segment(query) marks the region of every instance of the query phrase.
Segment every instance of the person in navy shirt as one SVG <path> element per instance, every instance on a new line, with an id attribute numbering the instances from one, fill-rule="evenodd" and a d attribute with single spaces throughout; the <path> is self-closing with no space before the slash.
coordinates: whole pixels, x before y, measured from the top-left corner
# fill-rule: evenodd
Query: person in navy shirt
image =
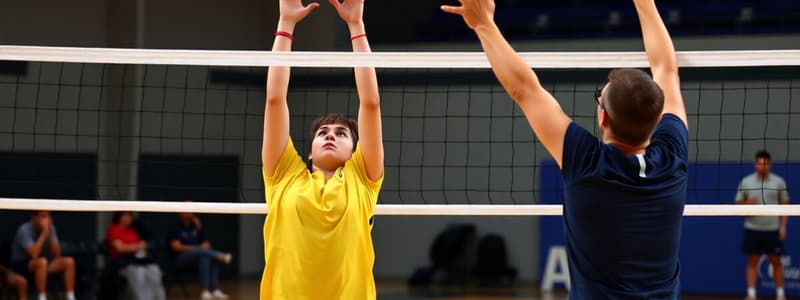
<path id="1" fill-rule="evenodd" d="M 219 287 L 219 280 L 220 264 L 229 264 L 233 258 L 231 254 L 213 249 L 210 242 L 207 238 L 203 225 L 197 216 L 191 213 L 178 213 L 179 221 L 168 231 L 167 238 L 167 243 L 174 256 L 175 263 L 178 268 L 191 269 L 196 268 L 200 276 L 201 294 L 201 299 L 227 299 L 229 296 L 222 292 Z M 190 202 L 192 198 L 186 197 L 183 201 Z"/>
<path id="2" fill-rule="evenodd" d="M 634 69 L 618 69 L 610 72 L 607 83 L 596 95 L 600 140 L 574 122 L 565 114 L 556 100 L 540 83 L 535 73 L 507 42 L 493 20 L 494 0 L 460 0 L 461 6 L 442 6 L 442 11 L 460 15 L 477 35 L 496 76 L 512 98 L 521 108 L 534 132 L 561 169 L 565 187 L 564 220 L 570 275 L 570 299 L 676 299 L 680 297 L 678 253 L 683 209 L 686 195 L 688 159 L 688 131 L 686 112 L 681 93 L 675 52 L 669 35 L 653 0 L 633 0 L 639 18 L 652 78 L 643 71 Z"/>

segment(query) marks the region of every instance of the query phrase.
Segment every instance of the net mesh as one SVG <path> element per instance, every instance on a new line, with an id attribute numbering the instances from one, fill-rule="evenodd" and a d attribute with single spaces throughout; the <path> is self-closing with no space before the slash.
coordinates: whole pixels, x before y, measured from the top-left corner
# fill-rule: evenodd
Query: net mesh
<path id="1" fill-rule="evenodd" d="M 0 156 L 7 167 L 0 176 L 4 197 L 108 199 L 178 200 L 186 194 L 202 194 L 210 200 L 232 202 L 264 202 L 260 157 L 263 119 L 265 68 L 188 65 L 145 65 L 51 62 L 5 62 L 0 65 Z M 378 70 L 383 116 L 386 175 L 379 204 L 538 204 L 559 193 L 561 186 L 542 183 L 543 172 L 554 168 L 549 156 L 535 138 L 523 114 L 488 69 L 399 68 Z M 745 173 L 758 149 L 769 149 L 791 187 L 800 169 L 792 167 L 800 147 L 800 94 L 799 67 L 696 68 L 682 70 L 682 87 L 690 122 L 690 160 L 707 175 L 717 172 L 717 178 L 690 182 L 690 193 L 732 194 L 737 182 L 721 182 L 732 164 Z M 309 153 L 311 120 L 327 112 L 343 113 L 355 119 L 359 105 L 351 68 L 294 68 L 288 98 L 291 117 L 291 135 L 302 158 Z M 540 79 L 577 123 L 597 133 L 594 92 L 605 83 L 606 69 L 586 69 L 579 67 L 539 70 Z"/>

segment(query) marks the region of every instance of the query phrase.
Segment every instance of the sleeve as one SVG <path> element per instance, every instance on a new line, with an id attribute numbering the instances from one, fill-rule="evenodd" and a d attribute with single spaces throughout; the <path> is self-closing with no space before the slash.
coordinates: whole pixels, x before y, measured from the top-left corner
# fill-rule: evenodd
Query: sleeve
<path id="1" fill-rule="evenodd" d="M 59 241 L 58 235 L 56 229 L 57 228 L 53 225 L 51 225 L 51 238 L 54 240 L 56 244 L 60 244 L 60 239 Z"/>
<path id="2" fill-rule="evenodd" d="M 785 181 L 781 180 L 779 187 L 779 203 L 783 204 L 781 203 L 789 202 L 790 198 L 789 197 L 787 185 Z"/>
<path id="3" fill-rule="evenodd" d="M 742 181 L 740 181 L 735 198 L 735 202 L 746 200 L 747 196 L 747 192 L 744 189 L 744 185 L 743 187 L 744 181 L 743 179 Z"/>
<path id="4" fill-rule="evenodd" d="M 349 163 L 350 168 L 352 168 L 359 177 L 362 182 L 367 186 L 376 194 L 381 188 L 384 177 L 385 172 L 382 172 L 381 176 L 376 180 L 371 180 L 367 174 L 365 162 L 363 156 L 361 152 L 360 145 L 357 145 L 355 150 L 350 160 L 346 164 L 346 168 Z"/>
<path id="5" fill-rule="evenodd" d="M 566 182 L 579 177 L 587 171 L 594 163 L 590 161 L 594 154 L 599 150 L 600 144 L 599 140 L 588 131 L 573 121 L 569 125 L 565 134 L 562 152 L 562 163 L 561 168 L 562 174 Z"/>
<path id="6" fill-rule="evenodd" d="M 109 247 L 114 243 L 112 242 L 120 238 L 119 237 L 118 232 L 115 225 L 111 225 L 108 229 L 106 235 L 106 241 Z"/>
<path id="7" fill-rule="evenodd" d="M 34 245 L 35 241 L 33 235 L 34 234 L 32 230 L 30 231 L 25 230 L 25 225 L 24 225 L 19 228 L 15 237 L 15 240 L 18 245 L 25 249 Z"/>
<path id="8" fill-rule="evenodd" d="M 685 161 L 688 161 L 688 130 L 686 126 L 678 117 L 673 114 L 664 114 L 657 126 L 651 138 L 651 144 L 661 144 L 665 145 L 667 149 Z"/>
<path id="9" fill-rule="evenodd" d="M 293 144 L 293 142 L 290 138 L 276 168 L 274 174 L 265 174 L 262 167 L 262 173 L 264 177 L 265 186 L 273 186 L 278 184 L 282 181 L 292 177 L 292 175 L 301 170 L 305 170 L 306 166 L 305 164 L 298 154 Z"/>

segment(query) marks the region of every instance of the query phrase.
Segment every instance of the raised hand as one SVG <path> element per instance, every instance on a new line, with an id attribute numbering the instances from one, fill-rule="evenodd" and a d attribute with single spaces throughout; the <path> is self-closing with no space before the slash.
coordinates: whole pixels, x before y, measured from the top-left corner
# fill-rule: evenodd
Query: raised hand
<path id="1" fill-rule="evenodd" d="M 495 10 L 495 4 L 493 0 L 458 0 L 463 6 L 456 6 L 442 5 L 441 9 L 445 12 L 462 16 L 468 27 L 475 30 L 482 26 L 492 24 Z"/>
<path id="2" fill-rule="evenodd" d="M 360 24 L 363 20 L 363 16 L 364 0 L 343 0 L 341 3 L 337 0 L 328 0 L 331 4 L 336 10 L 339 15 L 343 21 L 349 25 Z"/>
<path id="3" fill-rule="evenodd" d="M 280 18 L 280 22 L 287 22 L 292 24 L 296 24 L 304 18 L 313 10 L 319 6 L 319 4 L 315 2 L 310 3 L 304 6 L 301 0 L 280 0 L 279 4 Z"/>

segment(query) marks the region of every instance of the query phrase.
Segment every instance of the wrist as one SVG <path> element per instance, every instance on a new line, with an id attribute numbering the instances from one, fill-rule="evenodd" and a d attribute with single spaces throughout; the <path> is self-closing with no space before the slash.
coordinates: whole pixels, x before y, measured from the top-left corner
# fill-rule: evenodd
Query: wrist
<path id="1" fill-rule="evenodd" d="M 279 20 L 276 30 L 276 31 L 280 32 L 281 31 L 293 34 L 296 24 L 297 23 L 293 21 L 283 20 Z"/>
<path id="2" fill-rule="evenodd" d="M 476 25 L 473 30 L 478 34 L 483 33 L 487 33 L 497 29 L 496 25 L 492 22 L 487 22 L 483 24 Z"/>
<path id="3" fill-rule="evenodd" d="M 348 23 L 348 28 L 351 36 L 359 35 L 362 34 L 366 33 L 365 27 L 363 22 L 361 21 L 357 21 L 359 22 L 352 23 Z"/>

